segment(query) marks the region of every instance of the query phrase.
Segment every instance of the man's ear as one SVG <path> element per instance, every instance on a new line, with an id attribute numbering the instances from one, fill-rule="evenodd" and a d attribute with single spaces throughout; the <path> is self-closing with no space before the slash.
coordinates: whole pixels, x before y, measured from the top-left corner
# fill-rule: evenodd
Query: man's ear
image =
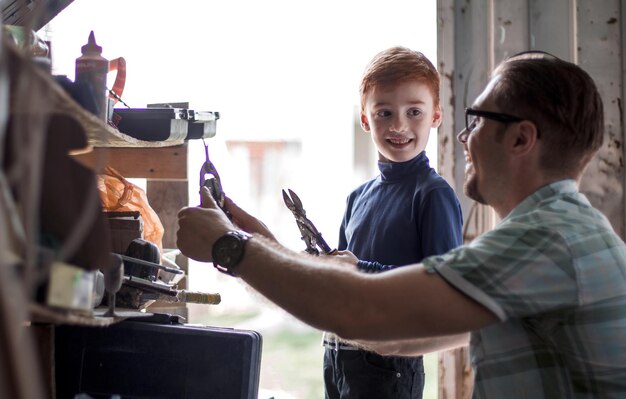
<path id="1" fill-rule="evenodd" d="M 433 115 L 433 122 L 431 127 L 434 128 L 438 128 L 442 122 L 442 111 L 440 105 L 436 106 L 438 107 L 435 107 Z"/>
<path id="2" fill-rule="evenodd" d="M 362 129 L 366 132 L 370 132 L 370 127 L 369 122 L 366 115 L 363 113 L 361 113 L 360 116 L 360 120 Z"/>
<path id="3" fill-rule="evenodd" d="M 512 151 L 514 154 L 521 155 L 526 155 L 536 147 L 539 132 L 536 126 L 532 121 L 524 120 L 517 123 L 517 127 L 513 136 Z"/>

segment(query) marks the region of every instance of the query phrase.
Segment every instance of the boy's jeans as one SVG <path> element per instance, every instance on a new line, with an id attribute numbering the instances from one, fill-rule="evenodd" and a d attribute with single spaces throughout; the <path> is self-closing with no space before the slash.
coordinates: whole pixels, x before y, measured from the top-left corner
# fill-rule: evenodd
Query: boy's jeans
<path id="1" fill-rule="evenodd" d="M 332 399 L 421 399 L 424 385 L 423 357 L 403 357 L 381 356 L 374 353 L 360 350 L 351 350 L 326 348 L 324 356 L 324 367 L 325 399 Z"/>

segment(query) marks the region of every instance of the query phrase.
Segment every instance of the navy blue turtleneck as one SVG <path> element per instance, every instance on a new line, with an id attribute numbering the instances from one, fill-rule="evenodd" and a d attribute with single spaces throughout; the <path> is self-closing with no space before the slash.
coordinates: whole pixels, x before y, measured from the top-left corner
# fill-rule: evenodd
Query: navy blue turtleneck
<path id="1" fill-rule="evenodd" d="M 399 163 L 379 162 L 380 175 L 368 181 L 353 191 L 348 197 L 346 210 L 340 230 L 338 250 L 348 249 L 360 259 L 358 266 L 361 270 L 369 272 L 380 272 L 396 267 L 419 262 L 425 257 L 444 253 L 462 244 L 462 215 L 460 205 L 453 190 L 446 181 L 431 167 L 424 151 L 411 160 Z"/>
<path id="2" fill-rule="evenodd" d="M 395 163 L 379 162 L 380 175 L 368 181 L 353 191 L 348 197 L 346 210 L 340 230 L 338 250 L 348 249 L 359 258 L 358 267 L 362 271 L 375 273 L 405 265 L 419 262 L 425 257 L 444 253 L 460 245 L 462 241 L 462 218 L 460 205 L 454 192 L 447 182 L 430 167 L 427 155 L 423 152 L 407 162 Z M 323 344 L 326 348 L 324 358 L 324 375 L 326 398 L 362 397 L 387 399 L 396 398 L 421 398 L 424 385 L 423 357 L 405 357 L 383 356 L 351 347 L 325 333 Z"/>

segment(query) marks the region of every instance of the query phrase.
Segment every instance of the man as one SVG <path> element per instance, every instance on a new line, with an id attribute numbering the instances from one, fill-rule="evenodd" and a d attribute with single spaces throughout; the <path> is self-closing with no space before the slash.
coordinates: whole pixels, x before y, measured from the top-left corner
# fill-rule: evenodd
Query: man
<path id="1" fill-rule="evenodd" d="M 626 247 L 602 214 L 591 206 L 577 186 L 586 165 L 603 143 L 603 104 L 593 80 L 578 66 L 540 53 L 515 56 L 499 65 L 484 91 L 466 112 L 466 127 L 457 137 L 464 144 L 466 159 L 465 193 L 473 199 L 493 207 L 502 220 L 495 229 L 446 254 L 425 259 L 421 265 L 408 266 L 379 274 L 363 274 L 345 266 L 345 262 L 356 262 L 350 253 L 322 259 L 294 253 L 278 245 L 264 225 L 229 201 L 228 205 L 239 228 L 256 233 L 250 238 L 242 233 L 224 234 L 235 229 L 205 191 L 202 198 L 206 208 L 185 208 L 179 214 L 178 244 L 183 253 L 197 260 L 212 261 L 243 279 L 255 289 L 297 317 L 319 329 L 331 331 L 381 353 L 418 354 L 465 344 L 471 331 L 471 354 L 476 373 L 474 398 L 623 398 L 626 390 Z"/>

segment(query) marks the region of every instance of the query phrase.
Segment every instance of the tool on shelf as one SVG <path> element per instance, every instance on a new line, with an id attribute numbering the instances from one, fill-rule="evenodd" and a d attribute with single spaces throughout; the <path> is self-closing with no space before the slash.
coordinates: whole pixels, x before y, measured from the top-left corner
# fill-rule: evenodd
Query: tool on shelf
<path id="1" fill-rule="evenodd" d="M 200 176 L 200 187 L 207 187 L 218 205 L 230 219 L 232 215 L 225 208 L 225 196 L 222 187 L 220 177 L 214 165 L 209 157 L 208 146 L 205 140 L 203 138 L 203 142 L 205 150 L 205 161 L 201 167 Z"/>

